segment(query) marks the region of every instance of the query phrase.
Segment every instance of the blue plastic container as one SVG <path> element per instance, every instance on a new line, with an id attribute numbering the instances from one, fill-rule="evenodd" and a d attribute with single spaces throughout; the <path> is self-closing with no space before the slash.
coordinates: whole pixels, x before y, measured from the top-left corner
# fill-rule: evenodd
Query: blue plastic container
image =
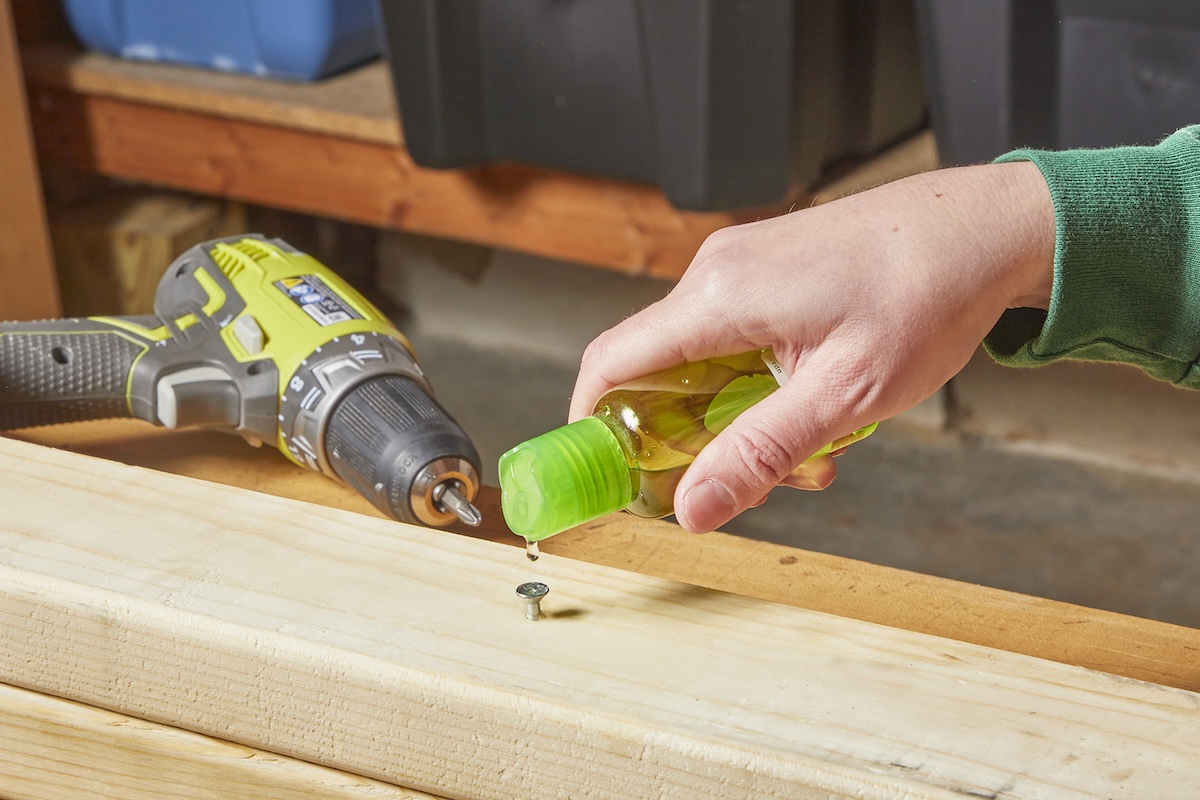
<path id="1" fill-rule="evenodd" d="M 177 63 L 279 78 L 314 80 L 380 56 L 381 49 L 376 0 L 64 0 L 68 20 L 79 39 L 89 48 L 130 59 Z"/>

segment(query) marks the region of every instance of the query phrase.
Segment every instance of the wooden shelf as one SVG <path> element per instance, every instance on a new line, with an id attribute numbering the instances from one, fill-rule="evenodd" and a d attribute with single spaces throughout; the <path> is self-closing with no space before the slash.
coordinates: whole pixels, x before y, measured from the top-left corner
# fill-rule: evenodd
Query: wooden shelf
<path id="1" fill-rule="evenodd" d="M 101 96 L 155 106 L 321 134 L 337 138 L 401 147 L 402 136 L 389 76 L 383 63 L 378 61 L 356 70 L 314 83 L 268 80 L 241 74 L 157 64 L 114 58 L 60 44 L 42 44 L 22 48 L 22 61 L 27 82 L 34 85 L 68 90 L 85 95 Z"/>
<path id="2" fill-rule="evenodd" d="M 436 170 L 416 166 L 404 148 L 388 72 L 381 62 L 316 84 L 294 84 L 195 69 L 128 62 L 55 44 L 23 47 L 22 55 L 37 150 L 42 162 L 73 166 L 105 175 L 382 227 L 485 244 L 670 280 L 681 275 L 704 238 L 719 227 L 778 214 L 814 201 L 937 165 L 932 139 L 927 133 L 816 196 L 797 196 L 775 207 L 735 212 L 699 213 L 676 210 L 655 187 L 511 164 L 460 170 Z"/>

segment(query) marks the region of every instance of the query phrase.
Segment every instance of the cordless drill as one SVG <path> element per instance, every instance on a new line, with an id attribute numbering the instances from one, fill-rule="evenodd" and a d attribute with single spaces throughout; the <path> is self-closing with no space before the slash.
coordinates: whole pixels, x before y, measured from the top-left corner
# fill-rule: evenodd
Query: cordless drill
<path id="1" fill-rule="evenodd" d="M 186 251 L 172 263 L 157 287 L 153 315 L 0 323 L 0 431 L 100 418 L 135 417 L 170 428 L 197 426 L 234 430 L 252 443 L 272 442 L 293 462 L 346 481 L 386 514 L 402 521 L 439 527 L 456 520 L 478 525 L 479 454 L 451 416 L 437 403 L 405 337 L 361 295 L 314 258 L 277 239 L 249 234 L 204 242 Z"/>

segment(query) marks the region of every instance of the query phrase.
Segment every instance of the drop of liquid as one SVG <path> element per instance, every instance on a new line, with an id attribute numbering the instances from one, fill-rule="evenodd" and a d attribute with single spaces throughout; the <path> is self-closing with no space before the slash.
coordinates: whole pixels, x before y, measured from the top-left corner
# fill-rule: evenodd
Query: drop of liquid
<path id="1" fill-rule="evenodd" d="M 526 552 L 527 558 L 531 561 L 537 561 L 540 556 L 539 544 L 538 541 L 534 541 L 526 540 Z"/>

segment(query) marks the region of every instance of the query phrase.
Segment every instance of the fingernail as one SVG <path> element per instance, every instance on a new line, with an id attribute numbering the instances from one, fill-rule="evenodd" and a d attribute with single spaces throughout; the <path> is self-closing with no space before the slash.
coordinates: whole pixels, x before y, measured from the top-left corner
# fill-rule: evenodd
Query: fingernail
<path id="1" fill-rule="evenodd" d="M 690 489 L 684 499 L 684 508 L 687 520 L 691 523 L 691 527 L 697 531 L 712 531 L 729 520 L 734 514 L 734 502 L 729 490 L 710 478 Z"/>

